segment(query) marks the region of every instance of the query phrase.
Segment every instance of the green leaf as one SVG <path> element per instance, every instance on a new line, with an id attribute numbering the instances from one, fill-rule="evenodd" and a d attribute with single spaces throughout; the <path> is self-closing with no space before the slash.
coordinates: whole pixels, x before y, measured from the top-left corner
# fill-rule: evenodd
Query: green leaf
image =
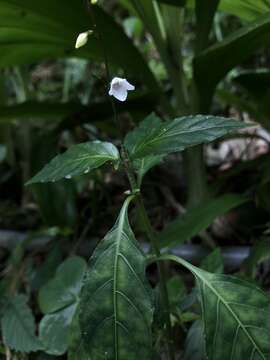
<path id="1" fill-rule="evenodd" d="M 84 348 L 89 357 L 95 359 L 102 358 L 110 360 L 120 360 L 150 359 L 152 351 L 151 327 L 153 312 L 152 292 L 145 278 L 145 270 L 146 260 L 135 239 L 129 224 L 127 212 L 129 203 L 133 197 L 129 197 L 125 202 L 115 225 L 98 246 L 90 260 L 89 268 L 81 295 L 80 314 L 80 322 Z"/>
<path id="2" fill-rule="evenodd" d="M 87 265 L 84 259 L 76 256 L 69 258 L 58 267 L 54 278 L 41 288 L 39 295 L 39 303 L 41 310 L 45 315 L 42 319 L 39 326 L 40 338 L 44 345 L 47 353 L 54 355 L 62 355 L 67 351 L 68 345 L 70 328 L 79 302 L 79 295 L 82 285 L 84 275 Z"/>
<path id="3" fill-rule="evenodd" d="M 185 285 L 181 277 L 179 276 L 172 276 L 167 282 L 167 287 L 169 298 L 170 304 L 170 308 L 171 310 L 179 307 L 179 306 L 181 302 L 187 294 L 186 286 Z"/>
<path id="4" fill-rule="evenodd" d="M 1 320 L 1 326 L 3 338 L 4 343 L 10 348 L 16 351 L 28 353 L 28 352 L 37 351 L 42 349 L 42 345 L 38 339 L 35 335 L 35 322 L 34 317 L 31 310 L 27 304 L 27 300 L 26 296 L 22 295 L 18 295 L 14 297 L 9 299 L 8 298 L 8 303 L 4 312 L 3 316 Z"/>
<path id="5" fill-rule="evenodd" d="M 80 291 L 82 278 L 86 269 L 86 264 L 85 260 L 77 256 L 73 256 L 64 261 L 58 268 L 54 278 L 41 288 L 39 295 L 39 304 L 42 312 L 45 314 L 53 313 L 57 311 L 65 308 L 77 301 L 77 297 Z"/>
<path id="6" fill-rule="evenodd" d="M 233 208 L 239 206 L 248 201 L 245 197 L 234 194 L 227 194 L 215 199 L 209 200 L 194 208 L 190 209 L 183 215 L 169 224 L 159 235 L 160 243 L 162 247 L 171 247 L 175 245 L 180 244 L 190 239 L 209 227 L 217 217 L 224 214 Z"/>
<path id="7" fill-rule="evenodd" d="M 204 143 L 210 142 L 231 132 L 244 127 L 243 123 L 236 120 L 213 116 L 206 116 L 202 115 L 188 116 L 177 118 L 172 121 L 163 122 L 155 114 L 151 114 L 132 132 L 127 135 L 125 140 L 125 144 L 130 154 L 132 159 L 141 158 L 151 155 L 165 155 L 174 152 L 181 151 L 189 147 Z"/>
<path id="8" fill-rule="evenodd" d="M 73 177 L 85 174 L 101 166 L 107 162 L 110 161 L 116 164 L 119 160 L 119 153 L 117 149 L 113 144 L 105 142 L 93 141 L 95 142 L 90 142 L 74 145 L 64 153 L 57 156 L 49 163 L 36 175 L 29 181 L 28 180 L 27 185 L 35 183 L 46 182 L 54 182 L 64 178 L 69 179 Z"/>
<path id="9" fill-rule="evenodd" d="M 192 325 L 188 332 L 185 344 L 185 349 L 184 356 L 183 360 L 205 360 L 205 347 L 203 329 L 203 324 L 201 320 L 196 320 Z"/>
<path id="10" fill-rule="evenodd" d="M 191 271 L 196 278 L 200 292 L 203 317 L 207 357 L 209 360 L 226 359 L 236 360 L 245 359 L 256 359 L 268 360 L 270 352 L 270 344 L 269 340 L 270 332 L 270 325 L 269 321 L 270 309 L 270 297 L 260 289 L 252 284 L 235 277 L 209 273 L 192 265 L 181 258 L 171 255 L 164 255 L 159 260 L 171 260 L 182 265 Z"/>
<path id="11" fill-rule="evenodd" d="M 256 274 L 256 269 L 258 264 L 265 261 L 270 259 L 270 240 L 268 239 L 264 239 L 266 240 L 261 240 L 256 243 L 255 246 L 252 247 L 251 252 L 248 258 L 245 260 L 244 265 L 247 275 L 252 276 L 250 277 L 255 278 Z"/>
<path id="12" fill-rule="evenodd" d="M 254 22 L 243 27 L 226 38 L 221 42 L 214 45 L 199 54 L 194 60 L 194 75 L 201 100 L 200 107 L 201 111 L 207 110 L 209 106 L 216 87 L 219 82 L 229 71 L 252 55 L 257 50 L 263 46 L 267 45 L 270 41 L 270 37 L 269 33 L 270 29 L 270 15 L 269 13 L 260 17 Z M 209 64 L 211 64 L 211 71 L 209 71 Z"/>
<path id="13" fill-rule="evenodd" d="M 270 8 L 270 4 L 269 0 L 255 0 L 257 1 L 249 0 L 221 0 L 219 9 L 223 11 L 241 18 L 248 21 L 252 21 L 256 19 L 257 17 L 266 13 L 269 12 Z"/>
<path id="14" fill-rule="evenodd" d="M 67 7 L 66 1 L 62 0 L 55 1 L 51 0 L 44 1 L 38 4 L 35 0 L 25 0 L 23 3 L 19 0 L 0 0 L 0 7 L 1 24 L 0 35 L 0 67 L 10 66 L 36 62 L 44 59 L 70 57 L 77 57 L 96 60 L 103 61 L 103 45 L 101 45 L 98 37 L 95 33 L 90 37 L 87 45 L 77 51 L 75 48 L 75 42 L 77 37 L 80 33 L 90 29 L 95 29 L 87 9 L 87 5 L 85 1 L 70 0 Z M 122 67 L 129 75 L 133 74 L 140 80 L 146 83 L 156 91 L 156 81 L 143 58 L 132 42 L 125 34 L 122 29 L 109 14 L 104 11 L 98 6 L 94 6 L 95 20 L 102 33 L 102 37 L 109 61 L 116 66 Z"/>
<path id="15" fill-rule="evenodd" d="M 234 15 L 246 21 L 253 21 L 259 16 L 269 12 L 270 8 L 270 4 L 269 0 L 259 0 L 253 1 L 255 0 L 220 0 L 220 2 L 218 10 Z M 195 0 L 188 0 L 188 7 L 195 8 Z"/>
<path id="16" fill-rule="evenodd" d="M 135 159 L 133 162 L 134 169 L 136 172 L 138 176 L 138 181 L 140 187 L 141 184 L 143 179 L 147 172 L 157 165 L 161 163 L 163 161 L 164 157 L 163 155 L 150 155 L 140 159 Z"/>
<path id="17" fill-rule="evenodd" d="M 200 265 L 200 269 L 201 268 L 206 271 L 216 273 L 223 273 L 224 271 L 224 260 L 222 256 L 220 248 L 217 248 L 212 252 L 205 258 L 203 260 Z"/>

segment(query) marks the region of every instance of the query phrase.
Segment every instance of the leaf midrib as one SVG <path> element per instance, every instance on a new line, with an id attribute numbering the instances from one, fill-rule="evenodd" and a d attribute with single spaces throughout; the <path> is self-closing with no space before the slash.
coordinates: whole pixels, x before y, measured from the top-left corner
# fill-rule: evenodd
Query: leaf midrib
<path id="1" fill-rule="evenodd" d="M 203 277 L 198 274 L 198 272 L 194 272 L 195 276 L 205 283 L 212 291 L 223 304 L 231 314 L 237 322 L 238 324 L 244 332 L 249 339 L 253 346 L 262 358 L 262 359 L 267 360 L 254 340 L 250 334 L 246 329 L 246 328 L 242 322 L 239 318 L 234 312 L 226 301 L 211 284 L 210 282 L 209 282 Z"/>
<path id="2" fill-rule="evenodd" d="M 199 273 L 204 271 L 202 270 L 201 270 L 192 265 L 188 262 L 183 259 L 173 255 L 171 255 L 165 254 L 167 255 L 163 255 L 157 260 L 169 260 L 174 261 L 182 265 L 191 271 L 197 279 L 201 281 L 203 285 L 207 285 L 209 288 L 217 297 L 223 304 L 231 314 L 243 331 L 253 345 L 253 347 L 258 353 L 262 358 L 263 360 L 267 360 L 266 358 L 258 346 L 255 341 L 246 329 L 246 328 L 238 317 L 233 311 L 230 307 L 229 304 L 230 302 L 227 303 L 226 301 L 211 284 L 208 280 Z M 203 312 L 204 310 L 204 305 L 202 308 Z M 203 300 L 205 298 L 203 296 L 202 298 Z"/>
<path id="3" fill-rule="evenodd" d="M 118 264 L 120 253 L 120 247 L 122 236 L 125 219 L 126 210 L 129 203 L 130 202 L 126 201 L 122 209 L 119 220 L 119 224 L 117 228 L 116 238 L 115 257 L 114 263 L 113 284 L 113 301 L 114 315 L 113 319 L 114 323 L 114 344 L 115 360 L 118 360 L 118 323 L 119 323 L 117 315 L 118 301 L 118 295 L 117 297 L 118 291 L 119 291 L 117 286 L 118 272 Z"/>
<path id="4" fill-rule="evenodd" d="M 171 137 L 183 135 L 188 133 L 205 131 L 206 130 L 210 130 L 224 128 L 225 130 L 226 126 L 221 124 L 218 126 L 214 126 L 187 130 L 179 131 L 181 132 L 176 132 L 172 134 L 168 134 L 167 132 L 172 130 L 172 128 L 167 128 L 166 131 L 162 131 L 162 129 L 160 129 L 160 133 L 154 139 L 141 143 L 136 149 L 136 145 L 134 148 L 135 149 L 134 153 L 138 153 L 139 152 L 141 148 L 151 145 L 161 140 L 166 139 Z M 237 125 L 234 129 L 232 126 L 228 126 L 228 130 L 238 129 Z"/>

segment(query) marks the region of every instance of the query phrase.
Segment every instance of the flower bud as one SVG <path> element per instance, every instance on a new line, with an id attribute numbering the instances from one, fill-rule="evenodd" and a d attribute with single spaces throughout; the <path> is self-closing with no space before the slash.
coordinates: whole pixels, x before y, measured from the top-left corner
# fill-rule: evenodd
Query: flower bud
<path id="1" fill-rule="evenodd" d="M 75 48 L 78 49 L 82 47 L 87 44 L 89 35 L 91 35 L 93 32 L 94 31 L 90 30 L 79 34 L 76 41 Z"/>

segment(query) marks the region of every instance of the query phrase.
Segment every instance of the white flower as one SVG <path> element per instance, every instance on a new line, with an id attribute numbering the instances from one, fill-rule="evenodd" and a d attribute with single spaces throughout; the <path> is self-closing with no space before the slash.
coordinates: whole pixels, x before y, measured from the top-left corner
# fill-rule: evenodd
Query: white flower
<path id="1" fill-rule="evenodd" d="M 81 47 L 82 47 L 87 44 L 89 36 L 89 35 L 93 33 L 94 32 L 90 30 L 79 34 L 76 41 L 75 48 L 77 49 Z"/>
<path id="2" fill-rule="evenodd" d="M 124 102 L 127 98 L 128 91 L 130 91 L 135 90 L 135 86 L 132 85 L 125 79 L 117 77 L 116 77 L 112 80 L 109 92 L 110 97 L 111 96 L 113 96 L 120 101 Z"/>

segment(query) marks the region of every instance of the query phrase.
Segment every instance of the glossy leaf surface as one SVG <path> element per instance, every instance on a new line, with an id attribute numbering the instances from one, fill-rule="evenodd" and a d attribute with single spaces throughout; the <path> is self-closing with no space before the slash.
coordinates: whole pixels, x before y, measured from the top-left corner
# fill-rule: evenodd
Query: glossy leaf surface
<path id="1" fill-rule="evenodd" d="M 4 343 L 10 348 L 16 351 L 28 353 L 28 352 L 37 351 L 42 349 L 42 344 L 35 335 L 35 324 L 34 317 L 31 310 L 28 306 L 26 297 L 23 295 L 18 295 L 8 300 L 8 303 L 1 320 L 1 326 Z"/>
<path id="2" fill-rule="evenodd" d="M 85 174 L 101 166 L 109 161 L 116 163 L 119 159 L 119 153 L 117 149 L 113 144 L 105 142 L 90 142 L 74 145 L 64 153 L 57 156 L 49 163 L 36 175 L 26 184 L 30 184 L 42 182 L 53 182 L 64 178 L 69 179 L 73 177 Z"/>
<path id="3" fill-rule="evenodd" d="M 153 312 L 152 295 L 151 290 L 145 278 L 145 258 L 134 237 L 128 221 L 127 210 L 131 198 L 127 198 L 115 225 L 97 247 L 90 261 L 88 270 L 81 296 L 80 313 L 80 322 L 84 348 L 91 359 L 103 358 L 110 360 L 120 360 L 151 359 L 152 352 L 151 327 Z"/>
<path id="4" fill-rule="evenodd" d="M 163 155 L 184 150 L 186 148 L 203 143 L 207 143 L 225 135 L 233 131 L 244 127 L 243 123 L 235 120 L 220 117 L 199 115 L 177 118 L 172 121 L 163 122 L 155 114 L 151 114 L 132 132 L 128 134 L 125 140 L 125 144 L 130 154 L 132 159 L 145 157 L 151 155 Z"/>

